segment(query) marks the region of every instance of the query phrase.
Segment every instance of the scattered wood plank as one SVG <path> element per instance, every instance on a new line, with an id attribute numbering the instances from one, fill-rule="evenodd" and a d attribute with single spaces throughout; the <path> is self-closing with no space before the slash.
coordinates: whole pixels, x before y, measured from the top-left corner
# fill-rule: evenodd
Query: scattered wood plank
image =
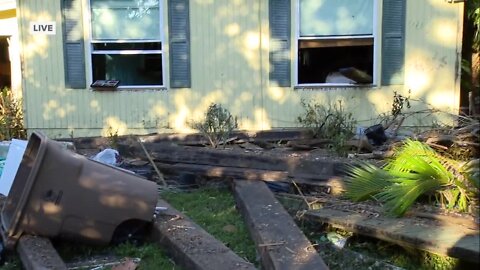
<path id="1" fill-rule="evenodd" d="M 252 132 L 244 131 L 235 131 L 230 134 L 230 136 L 249 141 L 251 140 L 269 142 L 284 140 L 292 140 L 310 138 L 311 134 L 305 129 L 290 129 L 288 130 L 269 130 Z M 150 142 L 173 141 L 188 141 L 205 140 L 204 136 L 198 133 L 192 134 L 180 134 L 155 134 L 151 135 L 143 136 L 144 142 Z"/>
<path id="2" fill-rule="evenodd" d="M 237 205 L 246 221 L 247 226 L 260 254 L 263 268 L 267 270 L 276 269 L 294 270 L 297 269 L 328 269 L 324 262 L 315 249 L 295 223 L 291 217 L 281 205 L 263 182 L 257 181 L 236 180 L 234 183 L 235 197 Z"/>
<path id="3" fill-rule="evenodd" d="M 345 189 L 342 178 L 328 175 L 317 175 L 309 174 L 297 175 L 297 177 L 293 177 L 286 171 L 265 170 L 244 168 L 228 167 L 180 163 L 174 164 L 156 163 L 158 168 L 167 173 L 177 174 L 186 172 L 207 177 L 227 178 L 253 180 L 258 180 L 272 182 L 282 182 L 291 183 L 292 180 L 300 184 L 322 187 L 325 187 L 332 194 L 341 194 Z"/>
<path id="4" fill-rule="evenodd" d="M 26 270 L 43 270 L 47 269 L 56 270 L 65 270 L 67 269 L 66 265 L 57 252 L 48 238 L 28 235 L 24 235 L 18 240 L 17 247 L 17 253 L 18 253 L 23 265 Z"/>
<path id="5" fill-rule="evenodd" d="M 228 167 L 205 165 L 192 164 L 178 163 L 174 164 L 158 163 L 157 161 L 156 165 L 163 171 L 171 173 L 176 173 L 187 172 L 192 173 L 198 175 L 209 177 L 236 178 L 252 180 L 277 181 L 288 181 L 288 172 L 284 171 L 266 170 L 252 169 L 246 168 Z"/>
<path id="6" fill-rule="evenodd" d="M 153 231 L 152 236 L 157 242 L 166 247 L 167 252 L 169 252 L 177 264 L 181 265 L 185 269 L 201 270 L 222 269 L 228 270 L 235 269 L 256 269 L 252 264 L 240 257 L 218 240 L 212 236 L 203 229 L 180 212 L 175 209 L 166 202 L 160 199 L 157 206 L 166 208 L 166 210 L 162 210 L 156 219 Z"/>
<path id="7" fill-rule="evenodd" d="M 441 255 L 446 255 L 457 258 L 476 263 L 480 263 L 480 239 L 478 230 L 473 230 L 457 224 L 439 224 L 433 227 L 431 222 L 425 222 L 425 219 L 410 217 L 394 218 L 382 216 L 373 217 L 351 212 L 351 211 L 324 208 L 317 210 L 310 210 L 305 213 L 304 217 L 322 223 L 327 223 L 335 227 L 387 241 L 400 245 L 424 250 Z"/>
<path id="8" fill-rule="evenodd" d="M 208 141 L 202 134 L 198 133 L 189 134 L 171 133 L 160 133 L 162 134 L 154 133 L 156 134 L 151 134 L 135 136 L 127 135 L 115 137 L 119 143 L 125 144 L 134 143 L 137 139 L 131 137 L 137 137 L 146 143 L 171 142 L 186 145 L 207 145 Z M 259 131 L 255 132 L 237 131 L 232 133 L 231 136 L 240 139 L 252 142 L 252 141 L 265 142 L 274 142 L 284 140 L 293 140 L 310 138 L 311 134 L 305 129 L 294 129 L 282 130 L 277 130 Z M 74 143 L 76 147 L 80 149 L 87 148 L 98 148 L 109 144 L 110 137 L 79 137 L 74 139 L 70 138 L 57 139 L 64 141 L 70 141 Z"/>
<path id="9" fill-rule="evenodd" d="M 246 150 L 247 151 L 263 151 L 264 148 L 261 147 L 255 144 L 247 142 L 242 142 L 244 143 L 238 143 L 238 146 Z"/>
<path id="10" fill-rule="evenodd" d="M 194 147 L 187 147 L 173 146 L 165 144 L 159 144 L 143 143 L 148 150 L 151 156 L 156 162 L 173 164 L 177 163 L 226 167 L 244 168 L 260 170 L 279 171 L 287 171 L 290 177 L 297 178 L 325 179 L 343 174 L 343 163 L 327 159 L 309 160 L 303 159 L 299 157 L 277 157 L 247 153 L 242 153 L 226 151 L 219 149 L 210 149 Z M 129 148 L 128 152 L 134 156 L 145 158 L 144 152 L 134 145 L 129 145 L 124 148 Z"/>
<path id="11" fill-rule="evenodd" d="M 360 202 L 354 202 L 329 195 L 323 194 L 317 194 L 314 196 L 303 195 L 305 196 L 287 193 L 276 193 L 275 196 L 282 201 L 285 197 L 289 200 L 294 200 L 304 205 L 303 210 L 307 210 L 309 205 L 315 204 L 319 205 L 323 208 L 332 208 L 337 210 L 342 209 L 351 209 L 363 214 L 375 213 L 377 215 L 384 213 L 384 209 L 378 203 L 370 201 Z M 412 208 L 405 213 L 404 217 L 414 217 L 430 219 L 442 224 L 455 224 L 472 230 L 479 231 L 480 223 L 472 216 L 467 214 L 453 213 L 449 213 L 441 210 L 440 208 L 436 209 L 431 209 L 427 212 L 424 210 L 416 208 Z"/>
<path id="12" fill-rule="evenodd" d="M 287 146 L 297 150 L 309 150 L 314 149 L 318 147 L 323 147 L 327 144 L 333 142 L 329 139 L 304 139 L 300 140 L 288 141 L 286 145 Z"/>

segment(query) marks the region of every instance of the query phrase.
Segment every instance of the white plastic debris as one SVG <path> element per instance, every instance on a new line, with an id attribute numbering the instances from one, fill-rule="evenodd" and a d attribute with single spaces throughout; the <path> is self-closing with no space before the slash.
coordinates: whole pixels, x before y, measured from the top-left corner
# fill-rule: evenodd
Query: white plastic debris
<path id="1" fill-rule="evenodd" d="M 109 165 L 114 166 L 118 166 L 120 163 L 120 156 L 118 151 L 114 149 L 108 148 L 93 156 L 92 160 L 100 162 Z"/>
<path id="2" fill-rule="evenodd" d="M 346 237 L 334 232 L 329 232 L 326 237 L 336 248 L 341 249 L 344 247 L 348 239 L 348 237 Z"/>
<path id="3" fill-rule="evenodd" d="M 23 155 L 27 146 L 28 141 L 22 140 L 13 139 L 9 146 L 8 151 L 2 173 L 0 177 L 0 194 L 7 196 L 13 183 L 15 177 L 23 157 Z"/>

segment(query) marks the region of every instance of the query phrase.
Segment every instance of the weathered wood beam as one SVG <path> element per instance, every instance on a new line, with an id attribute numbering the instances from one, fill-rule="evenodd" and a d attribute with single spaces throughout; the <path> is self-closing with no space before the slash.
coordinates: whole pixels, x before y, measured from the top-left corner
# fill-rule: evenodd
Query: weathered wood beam
<path id="1" fill-rule="evenodd" d="M 160 212 L 155 221 L 152 236 L 153 240 L 164 246 L 166 250 L 174 259 L 177 264 L 181 265 L 184 269 L 201 270 L 209 270 L 213 269 L 217 270 L 246 269 L 256 269 L 254 265 L 240 257 L 218 240 L 212 236 L 203 229 L 180 212 L 175 209 L 165 201 L 160 199 L 157 206 L 166 208 L 166 210 Z"/>
<path id="2" fill-rule="evenodd" d="M 156 163 L 157 167 L 162 171 L 166 173 L 183 173 L 187 172 L 197 175 L 209 177 L 227 178 L 253 180 L 258 180 L 270 182 L 275 182 L 276 181 L 290 183 L 294 181 L 299 184 L 311 185 L 312 186 L 324 187 L 330 191 L 329 193 L 336 195 L 342 193 L 345 189 L 343 180 L 339 177 L 324 175 L 303 174 L 296 177 L 291 177 L 287 171 L 264 170 L 244 168 L 203 165 L 179 163 L 174 164 Z"/>
<path id="3" fill-rule="evenodd" d="M 250 141 L 273 142 L 282 140 L 286 141 L 311 138 L 311 134 L 309 134 L 308 130 L 302 129 L 292 129 L 288 130 L 273 130 L 252 132 L 242 131 L 236 131 L 231 134 L 231 137 L 236 137 L 243 140 Z M 146 143 L 173 142 L 184 144 L 184 143 L 191 144 L 207 144 L 208 140 L 200 133 L 189 134 L 169 133 L 164 133 L 160 134 L 151 134 L 134 136 L 141 139 Z M 85 148 L 96 148 L 100 146 L 108 145 L 110 138 L 104 137 L 80 137 L 72 139 L 70 138 L 58 139 L 61 140 L 74 142 L 75 146 L 80 149 Z M 130 143 L 136 141 L 136 139 L 132 139 L 132 135 L 125 135 L 123 136 L 118 136 L 117 139 L 120 143 Z"/>
<path id="4" fill-rule="evenodd" d="M 260 181 L 234 180 L 234 192 L 237 205 L 241 212 L 247 224 L 251 236 L 256 244 L 257 249 L 261 257 L 263 269 L 269 270 L 324 269 L 328 269 L 324 262 L 317 252 L 314 247 L 297 226 L 292 218 L 277 200 L 264 183 Z"/>
<path id="5" fill-rule="evenodd" d="M 26 270 L 65 270 L 67 269 L 66 265 L 57 252 L 48 238 L 38 236 L 24 235 L 18 241 L 16 248 L 23 265 Z"/>
<path id="6" fill-rule="evenodd" d="M 315 179 L 322 177 L 326 179 L 332 176 L 342 175 L 344 165 L 342 162 L 325 159 L 313 160 L 305 159 L 298 157 L 276 157 L 265 155 L 224 151 L 217 149 L 213 149 L 194 147 L 186 147 L 174 146 L 162 143 L 162 144 L 144 143 L 145 147 L 148 149 L 151 156 L 156 162 L 173 164 L 177 163 L 229 167 L 244 168 L 260 170 L 281 171 L 287 171 L 290 177 L 307 178 L 311 176 Z M 134 145 L 127 145 L 123 150 L 134 156 L 140 157 L 144 157 L 143 151 Z"/>
<path id="7" fill-rule="evenodd" d="M 476 263 L 480 263 L 480 237 L 478 230 L 470 229 L 458 224 L 445 224 L 439 221 L 437 225 L 432 225 L 431 219 L 428 223 L 425 219 L 411 217 L 393 218 L 384 216 L 372 217 L 348 211 L 344 211 L 325 208 L 317 210 L 310 210 L 305 213 L 304 217 L 311 220 L 323 223 L 327 223 L 335 227 L 401 245 L 424 250 L 441 255 L 446 255 L 457 258 Z"/>

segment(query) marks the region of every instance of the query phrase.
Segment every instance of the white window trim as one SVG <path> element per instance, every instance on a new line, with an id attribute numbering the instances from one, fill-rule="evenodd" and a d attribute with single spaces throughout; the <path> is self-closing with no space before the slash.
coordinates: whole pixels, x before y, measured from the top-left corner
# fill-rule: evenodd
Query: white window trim
<path id="1" fill-rule="evenodd" d="M 164 10 L 163 0 L 159 0 L 159 19 L 160 39 L 138 40 L 111 40 L 113 39 L 105 40 L 93 40 L 92 34 L 91 11 L 91 0 L 83 0 L 83 5 L 86 9 L 84 14 L 83 23 L 89 27 L 84 27 L 84 36 L 86 37 L 85 48 L 85 57 L 87 81 L 88 85 L 93 84 L 93 67 L 91 54 L 106 54 L 106 52 L 111 52 L 111 54 L 161 54 L 162 58 L 162 85 L 136 85 L 120 86 L 116 89 L 122 90 L 141 89 L 166 89 L 167 85 L 165 73 L 166 71 L 165 46 L 167 46 L 165 39 L 165 34 L 164 27 L 165 27 L 163 10 Z M 95 43 L 134 43 L 137 42 L 160 42 L 162 50 L 150 50 L 146 51 L 140 50 L 132 50 L 128 51 L 126 50 L 122 53 L 115 51 L 103 51 L 100 53 L 93 51 L 92 44 Z"/>
<path id="2" fill-rule="evenodd" d="M 374 14 L 373 23 L 373 35 L 345 36 L 332 36 L 310 37 L 300 37 L 300 0 L 295 0 L 295 18 L 294 37 L 295 37 L 292 48 L 293 48 L 293 65 L 294 83 L 295 87 L 362 87 L 369 86 L 373 87 L 379 85 L 379 81 L 380 76 L 379 71 L 378 64 L 380 60 L 379 49 L 381 45 L 380 41 L 381 37 L 381 29 L 378 28 L 378 22 L 382 15 L 379 12 L 379 0 L 374 0 L 373 7 L 373 16 Z M 328 83 L 312 83 L 300 84 L 298 81 L 298 44 L 299 40 L 308 40 L 331 39 L 341 39 L 362 38 L 373 37 L 374 43 L 373 53 L 374 57 L 373 62 L 373 80 L 371 84 L 364 84 L 358 85 L 354 84 Z"/>

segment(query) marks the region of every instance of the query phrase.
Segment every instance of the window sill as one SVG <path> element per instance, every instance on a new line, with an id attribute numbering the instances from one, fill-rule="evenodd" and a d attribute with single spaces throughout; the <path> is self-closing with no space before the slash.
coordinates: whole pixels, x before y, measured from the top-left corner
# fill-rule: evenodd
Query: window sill
<path id="1" fill-rule="evenodd" d="M 90 88 L 90 90 L 97 92 L 109 92 L 130 91 L 134 92 L 143 91 L 164 91 L 168 90 L 167 87 L 119 87 L 117 88 Z"/>
<path id="2" fill-rule="evenodd" d="M 307 85 L 299 85 L 293 86 L 294 90 L 333 90 L 352 89 L 370 89 L 377 88 L 377 85 L 373 84 L 311 84 Z"/>

